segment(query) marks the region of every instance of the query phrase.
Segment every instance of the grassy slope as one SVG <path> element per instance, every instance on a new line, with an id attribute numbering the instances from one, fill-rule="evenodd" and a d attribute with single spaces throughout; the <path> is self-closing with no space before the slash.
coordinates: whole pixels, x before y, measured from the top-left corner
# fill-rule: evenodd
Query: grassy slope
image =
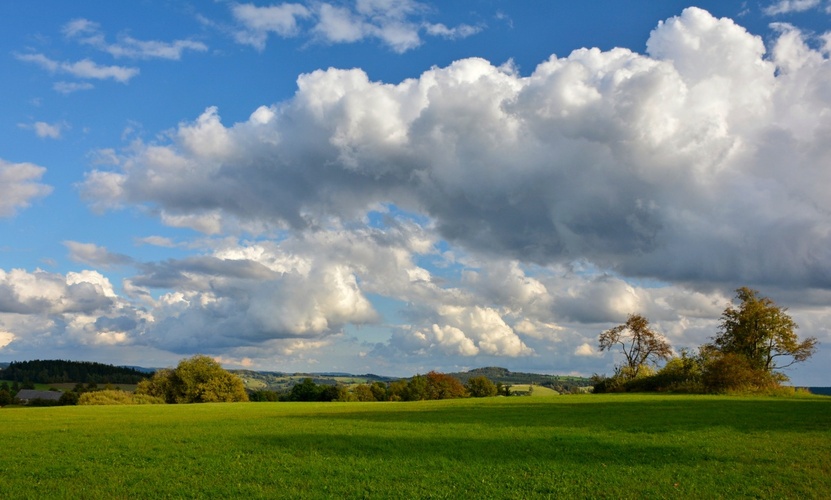
<path id="1" fill-rule="evenodd" d="M 75 407 L 0 409 L 0 471 L 0 498 L 47 497 L 61 491 L 68 498 L 156 497 L 345 498 L 452 498 L 604 497 L 611 498 L 820 497 L 831 489 L 831 398 L 778 399 L 687 396 L 596 395 L 543 398 L 500 398 L 410 403 L 263 403 L 114 407 Z"/>

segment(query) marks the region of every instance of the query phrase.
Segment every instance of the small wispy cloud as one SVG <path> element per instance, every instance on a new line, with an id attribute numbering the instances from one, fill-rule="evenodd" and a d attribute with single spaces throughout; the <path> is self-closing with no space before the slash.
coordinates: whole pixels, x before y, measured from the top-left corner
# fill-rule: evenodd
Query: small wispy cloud
<path id="1" fill-rule="evenodd" d="M 69 125 L 64 122 L 60 122 L 52 124 L 40 121 L 38 121 L 31 124 L 26 124 L 22 123 L 17 125 L 20 129 L 33 130 L 38 137 L 43 138 L 60 139 L 64 130 L 69 129 Z"/>
<path id="2" fill-rule="evenodd" d="M 239 24 L 233 35 L 238 43 L 250 45 L 259 50 L 264 50 L 268 37 L 272 34 L 285 38 L 306 35 L 320 42 L 333 44 L 354 43 L 369 39 L 376 39 L 399 54 L 420 46 L 423 42 L 422 35 L 452 39 L 460 39 L 479 33 L 484 28 L 465 24 L 450 28 L 444 24 L 424 22 L 423 18 L 431 9 L 423 3 L 412 0 L 394 1 L 359 1 L 352 5 L 321 2 L 307 7 L 298 3 L 287 3 L 266 7 L 259 7 L 252 4 L 235 4 L 231 7 L 234 20 Z M 303 21 L 309 23 L 304 32 Z"/>
<path id="3" fill-rule="evenodd" d="M 81 79 L 114 80 L 122 83 L 126 83 L 140 72 L 138 68 L 121 66 L 110 66 L 100 65 L 89 59 L 85 59 L 75 62 L 57 61 L 39 53 L 31 54 L 17 54 L 16 58 L 21 61 L 33 63 L 51 73 L 59 73 L 68 74 Z"/>
<path id="4" fill-rule="evenodd" d="M 72 82 L 61 81 L 53 83 L 53 90 L 60 93 L 64 94 L 68 94 L 73 93 L 78 91 L 89 90 L 93 89 L 94 85 L 88 82 Z"/>
<path id="5" fill-rule="evenodd" d="M 117 42 L 113 43 L 108 42 L 98 23 L 83 18 L 75 19 L 64 25 L 62 32 L 67 38 L 92 47 L 107 53 L 116 58 L 143 59 L 157 59 L 180 60 L 183 53 L 188 50 L 200 52 L 207 51 L 208 47 L 202 42 L 184 39 L 167 42 L 155 40 L 140 40 L 125 34 L 118 36 Z"/>
<path id="6" fill-rule="evenodd" d="M 781 0 L 763 9 L 763 13 L 770 16 L 775 15 L 797 12 L 802 12 L 816 8 L 820 5 L 820 0 Z"/>
<path id="7" fill-rule="evenodd" d="M 110 268 L 115 266 L 126 265 L 132 263 L 133 259 L 126 255 L 111 252 L 104 247 L 96 245 L 92 243 L 82 243 L 74 241 L 64 241 L 63 243 L 69 251 L 69 258 L 74 261 L 104 268 Z"/>

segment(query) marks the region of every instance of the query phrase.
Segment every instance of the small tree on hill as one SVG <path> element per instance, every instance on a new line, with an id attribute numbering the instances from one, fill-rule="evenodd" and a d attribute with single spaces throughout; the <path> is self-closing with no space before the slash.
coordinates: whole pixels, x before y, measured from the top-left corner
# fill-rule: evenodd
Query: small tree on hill
<path id="1" fill-rule="evenodd" d="M 483 375 L 470 378 L 466 385 L 466 387 L 471 397 L 489 397 L 496 396 L 498 391 L 497 386 L 489 379 Z"/>
<path id="2" fill-rule="evenodd" d="M 624 365 L 618 369 L 618 375 L 626 379 L 632 379 L 638 377 L 644 366 L 650 363 L 654 364 L 661 359 L 669 359 L 672 354 L 672 348 L 664 337 L 649 327 L 649 322 L 644 316 L 637 314 L 631 314 L 625 323 L 605 331 L 599 336 L 599 347 L 600 351 L 609 350 L 619 345 L 626 361 Z"/>

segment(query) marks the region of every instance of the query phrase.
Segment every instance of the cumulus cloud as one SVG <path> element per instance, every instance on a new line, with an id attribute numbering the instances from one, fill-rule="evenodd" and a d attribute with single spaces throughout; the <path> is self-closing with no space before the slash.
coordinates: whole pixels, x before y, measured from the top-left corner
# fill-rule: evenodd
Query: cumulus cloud
<path id="1" fill-rule="evenodd" d="M 11 163 L 0 159 L 0 207 L 0 217 L 7 217 L 15 214 L 18 209 L 28 207 L 33 199 L 48 195 L 53 189 L 49 186 L 38 182 L 46 171 L 45 168 L 29 163 Z"/>
<path id="2" fill-rule="evenodd" d="M 144 323 L 149 319 L 146 313 L 117 296 L 110 281 L 97 271 L 85 270 L 64 275 L 37 270 L 33 272 L 16 269 L 10 271 L 0 270 L 0 332 L 4 333 L 7 341 L 5 349 L 29 351 L 45 350 L 49 351 L 84 346 L 106 346 L 131 344 Z"/>
<path id="3" fill-rule="evenodd" d="M 644 56 L 625 49 L 579 49 L 567 57 L 551 57 L 526 77 L 479 59 L 464 59 L 397 84 L 373 83 L 362 70 L 326 70 L 300 76 L 294 99 L 253 113 L 250 120 L 225 127 L 213 107 L 192 123 L 181 123 L 169 144 L 146 145 L 125 156 L 118 170 L 89 172 L 84 187 L 85 197 L 98 208 L 147 203 L 161 208 L 167 224 L 193 227 L 209 234 L 248 223 L 264 230 L 316 228 L 335 220 L 356 220 L 377 204 L 391 202 L 430 217 L 439 234 L 450 242 L 520 262 L 550 265 L 583 260 L 625 276 L 694 283 L 747 283 L 831 287 L 831 229 L 827 216 L 831 207 L 823 187 L 831 182 L 826 166 L 831 150 L 826 141 L 817 141 L 830 126 L 831 97 L 823 90 L 830 78 L 827 56 L 807 45 L 795 28 L 780 35 L 769 55 L 763 41 L 728 19 L 717 19 L 701 9 L 690 8 L 654 28 Z"/>

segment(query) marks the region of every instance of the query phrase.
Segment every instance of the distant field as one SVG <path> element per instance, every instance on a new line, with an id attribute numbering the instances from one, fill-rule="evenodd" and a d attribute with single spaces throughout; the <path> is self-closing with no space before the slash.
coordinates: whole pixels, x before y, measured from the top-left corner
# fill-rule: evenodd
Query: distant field
<path id="1" fill-rule="evenodd" d="M 554 390 L 547 387 L 540 386 L 527 384 L 515 384 L 511 386 L 511 392 L 525 393 L 531 391 L 530 396 L 534 397 L 551 396 L 557 396 L 560 394 Z"/>
<path id="2" fill-rule="evenodd" d="M 104 407 L 0 408 L 0 498 L 79 498 L 158 498 L 162 497 L 265 498 L 666 498 L 822 498 L 831 490 L 831 397 L 776 398 L 644 395 L 551 396 L 452 400 L 409 403 L 257 403 Z"/>

